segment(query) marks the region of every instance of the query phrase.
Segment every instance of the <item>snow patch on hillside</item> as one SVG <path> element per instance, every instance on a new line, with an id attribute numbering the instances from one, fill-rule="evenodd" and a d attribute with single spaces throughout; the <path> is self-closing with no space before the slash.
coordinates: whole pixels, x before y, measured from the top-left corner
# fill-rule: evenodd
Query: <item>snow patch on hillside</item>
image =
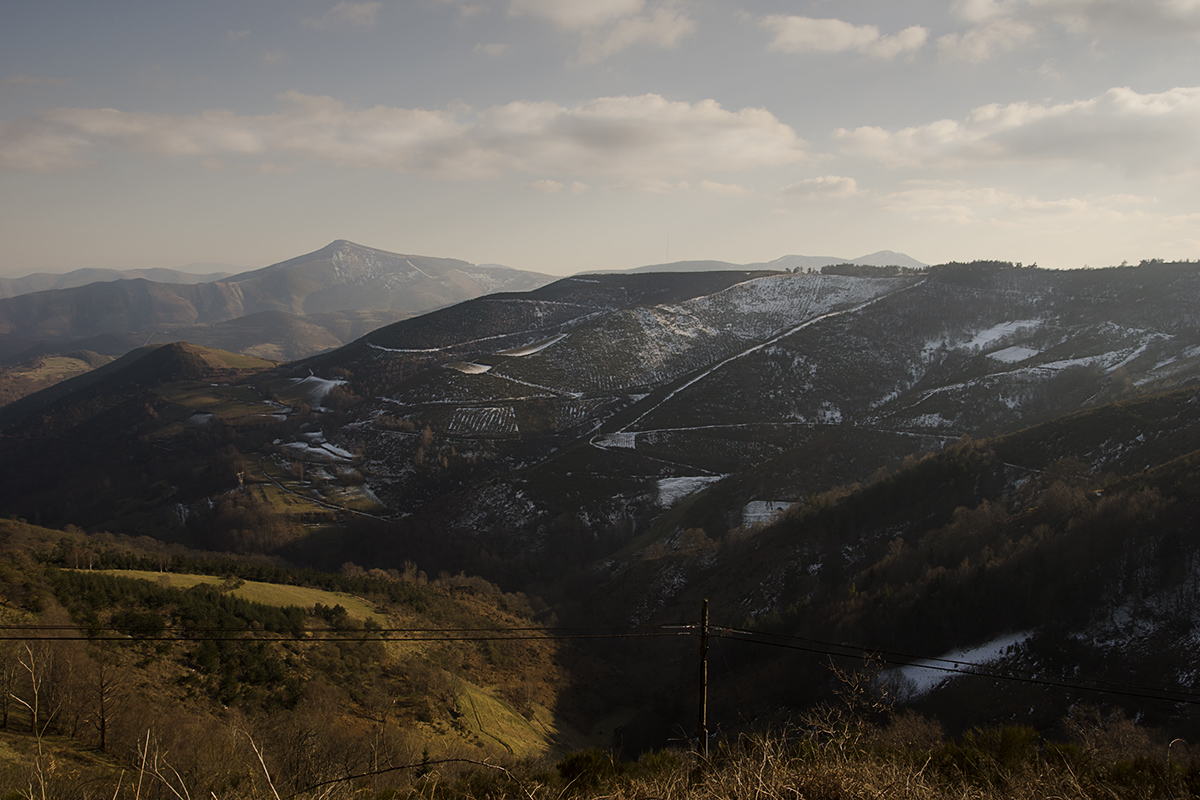
<path id="1" fill-rule="evenodd" d="M 346 380 L 338 379 L 334 380 L 320 378 L 311 374 L 303 379 L 292 378 L 293 388 L 300 389 L 306 396 L 311 404 L 318 405 L 322 403 L 330 391 L 335 387 L 348 384 Z"/>
<path id="2" fill-rule="evenodd" d="M 970 351 L 976 348 L 982 349 L 1006 337 L 1036 329 L 1043 324 L 1043 320 L 1037 319 L 1026 319 L 1003 322 L 981 331 L 976 332 L 973 338 L 963 346 Z"/>
<path id="3" fill-rule="evenodd" d="M 634 432 L 621 432 L 604 435 L 596 438 L 593 442 L 595 446 L 603 448 L 619 448 L 636 449 L 636 442 L 637 434 Z"/>
<path id="4" fill-rule="evenodd" d="M 292 442 L 281 445 L 281 450 L 289 456 L 298 460 L 331 463 L 348 463 L 354 460 L 354 455 L 342 448 L 326 443 Z"/>
<path id="5" fill-rule="evenodd" d="M 975 668 L 987 666 L 1003 659 L 1032 636 L 1031 630 L 1003 635 L 986 643 L 974 647 L 953 650 L 938 658 L 919 661 L 884 673 L 886 677 L 895 679 L 908 694 L 908 700 L 928 693 L 960 674 L 970 674 Z"/>
<path id="6" fill-rule="evenodd" d="M 464 374 L 473 375 L 486 373 L 492 369 L 491 365 L 486 365 L 468 362 L 451 362 L 444 365 L 446 369 L 452 369 Z"/>
<path id="7" fill-rule="evenodd" d="M 794 503 L 786 501 L 769 501 L 755 500 L 747 503 L 742 510 L 742 525 L 748 527 L 753 525 L 770 523 L 777 517 L 793 507 Z"/>
<path id="8" fill-rule="evenodd" d="M 1015 345 L 1010 347 L 988 354 L 989 358 L 1005 363 L 1019 363 L 1040 354 L 1041 351 L 1027 347 L 1018 345 Z"/>
<path id="9" fill-rule="evenodd" d="M 528 345 L 523 347 L 515 348 L 501 352 L 499 355 L 511 357 L 524 357 L 537 354 L 549 347 L 566 338 L 567 334 L 560 334 L 548 339 Z"/>
<path id="10" fill-rule="evenodd" d="M 695 493 L 720 480 L 726 476 L 697 476 L 693 477 L 681 477 L 660 479 L 656 483 L 658 494 L 658 504 L 664 508 L 668 508 L 685 497 Z"/>

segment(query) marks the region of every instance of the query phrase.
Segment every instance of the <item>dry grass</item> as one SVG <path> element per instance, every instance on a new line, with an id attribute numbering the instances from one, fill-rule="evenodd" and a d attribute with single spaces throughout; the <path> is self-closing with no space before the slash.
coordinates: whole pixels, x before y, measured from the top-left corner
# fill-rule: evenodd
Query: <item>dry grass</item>
<path id="1" fill-rule="evenodd" d="M 287 796 L 299 799 L 402 798 L 433 800 L 873 800 L 1012 800 L 1032 798 L 1067 800 L 1105 800 L 1195 797 L 1200 783 L 1200 768 L 1161 760 L 1106 761 L 1084 748 L 1037 747 L 1016 757 L 967 746 L 968 737 L 929 748 L 895 749 L 867 730 L 848 731 L 851 740 L 819 742 L 808 736 L 746 735 L 718 747 L 709 762 L 701 766 L 690 752 L 666 751 L 648 754 L 635 763 L 624 763 L 597 749 L 570 755 L 551 770 L 546 763 L 510 761 L 503 763 L 467 753 L 415 760 L 407 764 L 392 764 L 286 793 L 287 777 L 258 759 L 260 749 L 245 734 L 235 737 L 243 750 L 237 796 L 249 800 Z M 110 798 L 135 797 L 131 781 L 116 789 L 116 776 L 94 764 L 94 785 Z M 141 797 L 161 797 L 163 776 L 146 771 L 140 776 L 148 789 Z M 137 778 L 141 765 L 125 764 L 126 778 Z M 7 770 L 10 780 L 23 771 L 14 762 Z M 990 731 L 980 741 L 995 741 L 1000 731 Z M 27 770 L 32 751 L 22 757 Z M 0 753 L 17 754 L 1 747 Z"/>

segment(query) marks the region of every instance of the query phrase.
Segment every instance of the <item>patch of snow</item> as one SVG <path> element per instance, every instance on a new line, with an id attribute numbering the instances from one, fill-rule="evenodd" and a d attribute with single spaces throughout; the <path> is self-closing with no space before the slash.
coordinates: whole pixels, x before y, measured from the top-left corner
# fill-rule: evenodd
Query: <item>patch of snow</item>
<path id="1" fill-rule="evenodd" d="M 663 507 L 670 507 L 683 498 L 697 492 L 722 479 L 725 476 L 694 476 L 659 479 L 656 483 L 658 494 L 658 504 Z"/>
<path id="2" fill-rule="evenodd" d="M 818 423 L 829 425 L 840 425 L 843 421 L 843 416 L 841 410 L 830 402 L 826 401 L 821 406 L 816 415 Z"/>
<path id="3" fill-rule="evenodd" d="M 564 333 L 539 342 L 534 343 L 526 346 L 503 351 L 499 355 L 511 357 L 523 357 L 537 354 L 565 338 L 568 335 Z"/>
<path id="4" fill-rule="evenodd" d="M 975 647 L 952 650 L 939 658 L 926 660 L 885 672 L 886 676 L 899 679 L 899 683 L 910 693 L 910 699 L 926 694 L 954 677 L 956 673 L 971 673 L 973 668 L 987 665 L 1000 660 L 1014 648 L 1024 643 L 1032 634 L 1031 630 L 1004 635 L 984 644 Z"/>
<path id="5" fill-rule="evenodd" d="M 950 427 L 951 423 L 939 414 L 933 413 L 927 413 L 914 418 L 911 422 L 914 427 L 944 429 Z"/>
<path id="6" fill-rule="evenodd" d="M 1019 363 L 1040 354 L 1041 351 L 1018 345 L 1016 345 L 988 354 L 988 357 L 1003 363 Z"/>
<path id="7" fill-rule="evenodd" d="M 444 365 L 446 369 L 456 370 L 461 373 L 470 375 L 483 374 L 488 372 L 493 368 L 489 365 L 485 365 L 467 362 L 451 362 Z"/>
<path id="8" fill-rule="evenodd" d="M 305 461 L 312 461 L 326 463 L 348 462 L 353 460 L 353 455 L 345 450 L 326 443 L 316 445 L 303 442 L 290 442 L 280 446 L 283 452 L 293 458 Z"/>
<path id="9" fill-rule="evenodd" d="M 201 426 L 210 422 L 213 416 L 211 413 L 197 412 L 186 420 L 186 424 L 190 425 Z"/>
<path id="10" fill-rule="evenodd" d="M 328 443 L 325 443 L 320 446 L 325 450 L 342 459 L 351 460 L 355 457 L 352 453 L 344 449 Z"/>
<path id="11" fill-rule="evenodd" d="M 617 433 L 607 434 L 594 440 L 594 444 L 599 447 L 606 448 L 619 448 L 636 449 L 636 442 L 637 434 L 634 432 L 619 432 Z"/>
<path id="12" fill-rule="evenodd" d="M 984 348 L 990 344 L 1025 329 L 1040 327 L 1044 322 L 1039 319 L 1028 319 L 1024 320 L 1017 320 L 1000 323 L 988 329 L 977 332 L 972 340 L 964 345 L 965 349 Z"/>
<path id="13" fill-rule="evenodd" d="M 750 501 L 742 508 L 742 525 L 747 526 L 771 522 L 779 515 L 793 507 L 794 503 L 786 501 Z"/>
<path id="14" fill-rule="evenodd" d="M 291 379 L 294 388 L 300 389 L 305 393 L 312 404 L 320 404 L 334 387 L 347 384 L 347 380 L 339 379 L 324 379 L 311 374 L 303 379 Z"/>

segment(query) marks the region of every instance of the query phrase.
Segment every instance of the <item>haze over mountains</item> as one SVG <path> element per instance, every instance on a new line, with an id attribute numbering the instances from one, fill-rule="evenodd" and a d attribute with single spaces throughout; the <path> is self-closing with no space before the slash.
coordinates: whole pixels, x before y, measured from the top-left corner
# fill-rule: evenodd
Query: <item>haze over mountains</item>
<path id="1" fill-rule="evenodd" d="M 32 349 L 53 347 L 55 352 L 108 347 L 107 355 L 120 355 L 136 343 L 182 339 L 285 361 L 340 345 L 373 328 L 430 309 L 500 290 L 523 290 L 547 283 L 551 277 L 500 267 L 481 267 L 457 260 L 395 254 L 338 240 L 323 249 L 267 267 L 202 283 L 182 284 L 138 279 L 113 281 L 19 295 L 0 300 L 0 357 L 11 358 Z M 97 343 L 97 336 L 123 337 L 113 344 Z"/>
<path id="2" fill-rule="evenodd" d="M 227 277 L 235 272 L 232 265 L 202 264 L 192 264 L 180 269 L 157 268 L 124 270 L 93 268 L 79 269 L 64 273 L 36 273 L 17 278 L 0 278 L 0 299 L 35 292 L 72 288 L 99 282 L 136 279 L 140 278 L 160 283 L 178 284 L 204 283 Z M 219 271 L 201 272 L 196 270 L 215 267 Z"/>
<path id="3" fill-rule="evenodd" d="M 373 329 L 405 317 L 499 291 L 523 291 L 551 282 L 552 277 L 492 264 L 474 265 L 459 260 L 397 254 L 338 240 L 319 250 L 263 268 L 231 275 L 224 273 L 195 274 L 174 270 L 78 270 L 62 275 L 40 274 L 0 281 L 0 362 L 28 377 L 2 392 L 4 396 L 19 396 L 54 379 L 86 368 L 93 358 L 74 358 L 59 371 L 41 370 L 36 360 L 84 351 L 115 358 L 145 343 L 181 340 L 281 361 L 292 360 L 346 344 Z M 844 261 L 835 258 L 787 256 L 767 264 L 737 265 L 719 261 L 685 262 L 636 268 L 632 272 L 748 269 L 812 269 Z M 920 266 L 920 262 L 893 251 L 883 251 L 847 263 Z"/>
<path id="4" fill-rule="evenodd" d="M 636 272 L 683 272 L 739 269 L 818 270 L 824 267 L 847 263 L 866 266 L 897 266 L 907 268 L 920 268 L 928 265 L 905 254 L 889 250 L 883 250 L 853 259 L 823 256 L 786 255 L 772 261 L 737 264 L 729 262 L 708 260 L 700 261 L 683 261 L 639 267 L 629 271 Z"/>

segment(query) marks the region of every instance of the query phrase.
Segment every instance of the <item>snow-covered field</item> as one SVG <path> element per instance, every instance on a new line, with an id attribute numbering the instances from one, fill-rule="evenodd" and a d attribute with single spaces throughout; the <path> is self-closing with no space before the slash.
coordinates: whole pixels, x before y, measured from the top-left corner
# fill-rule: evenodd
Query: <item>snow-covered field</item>
<path id="1" fill-rule="evenodd" d="M 787 501 L 750 501 L 742 508 L 742 525 L 747 526 L 769 523 L 773 521 L 776 517 L 791 508 L 794 504 Z"/>
<path id="2" fill-rule="evenodd" d="M 451 362 L 444 365 L 448 369 L 456 370 L 461 373 L 470 375 L 483 374 L 491 370 L 492 366 L 466 362 Z"/>
<path id="3" fill-rule="evenodd" d="M 963 346 L 968 350 L 972 350 L 976 348 L 985 349 L 990 345 L 1006 337 L 1037 329 L 1043 324 L 1043 320 L 1035 319 L 1023 319 L 1004 322 L 975 333 L 973 338 Z"/>
<path id="4" fill-rule="evenodd" d="M 526 346 L 503 351 L 499 355 L 511 357 L 524 357 L 537 354 L 567 337 L 567 333 L 558 335 Z"/>
<path id="5" fill-rule="evenodd" d="M 988 354 L 988 357 L 997 361 L 1010 364 L 1022 362 L 1040 354 L 1041 351 L 1027 347 L 1016 345 Z"/>
<path id="6" fill-rule="evenodd" d="M 978 646 L 953 650 L 938 658 L 926 660 L 885 672 L 886 677 L 895 678 L 912 699 L 929 692 L 961 673 L 970 673 L 974 668 L 985 667 L 998 661 L 1028 639 L 1033 633 L 1026 631 L 1005 635 Z"/>
<path id="7" fill-rule="evenodd" d="M 658 502 L 661 507 L 670 507 L 688 495 L 693 494 L 722 479 L 723 476 L 698 476 L 694 477 L 681 477 L 661 479 L 657 481 Z"/>
<path id="8" fill-rule="evenodd" d="M 320 405 L 331 390 L 336 386 L 345 385 L 348 381 L 337 379 L 333 380 L 320 378 L 311 374 L 303 379 L 291 379 L 294 389 L 299 389 L 307 398 L 309 403 L 313 405 Z"/>

